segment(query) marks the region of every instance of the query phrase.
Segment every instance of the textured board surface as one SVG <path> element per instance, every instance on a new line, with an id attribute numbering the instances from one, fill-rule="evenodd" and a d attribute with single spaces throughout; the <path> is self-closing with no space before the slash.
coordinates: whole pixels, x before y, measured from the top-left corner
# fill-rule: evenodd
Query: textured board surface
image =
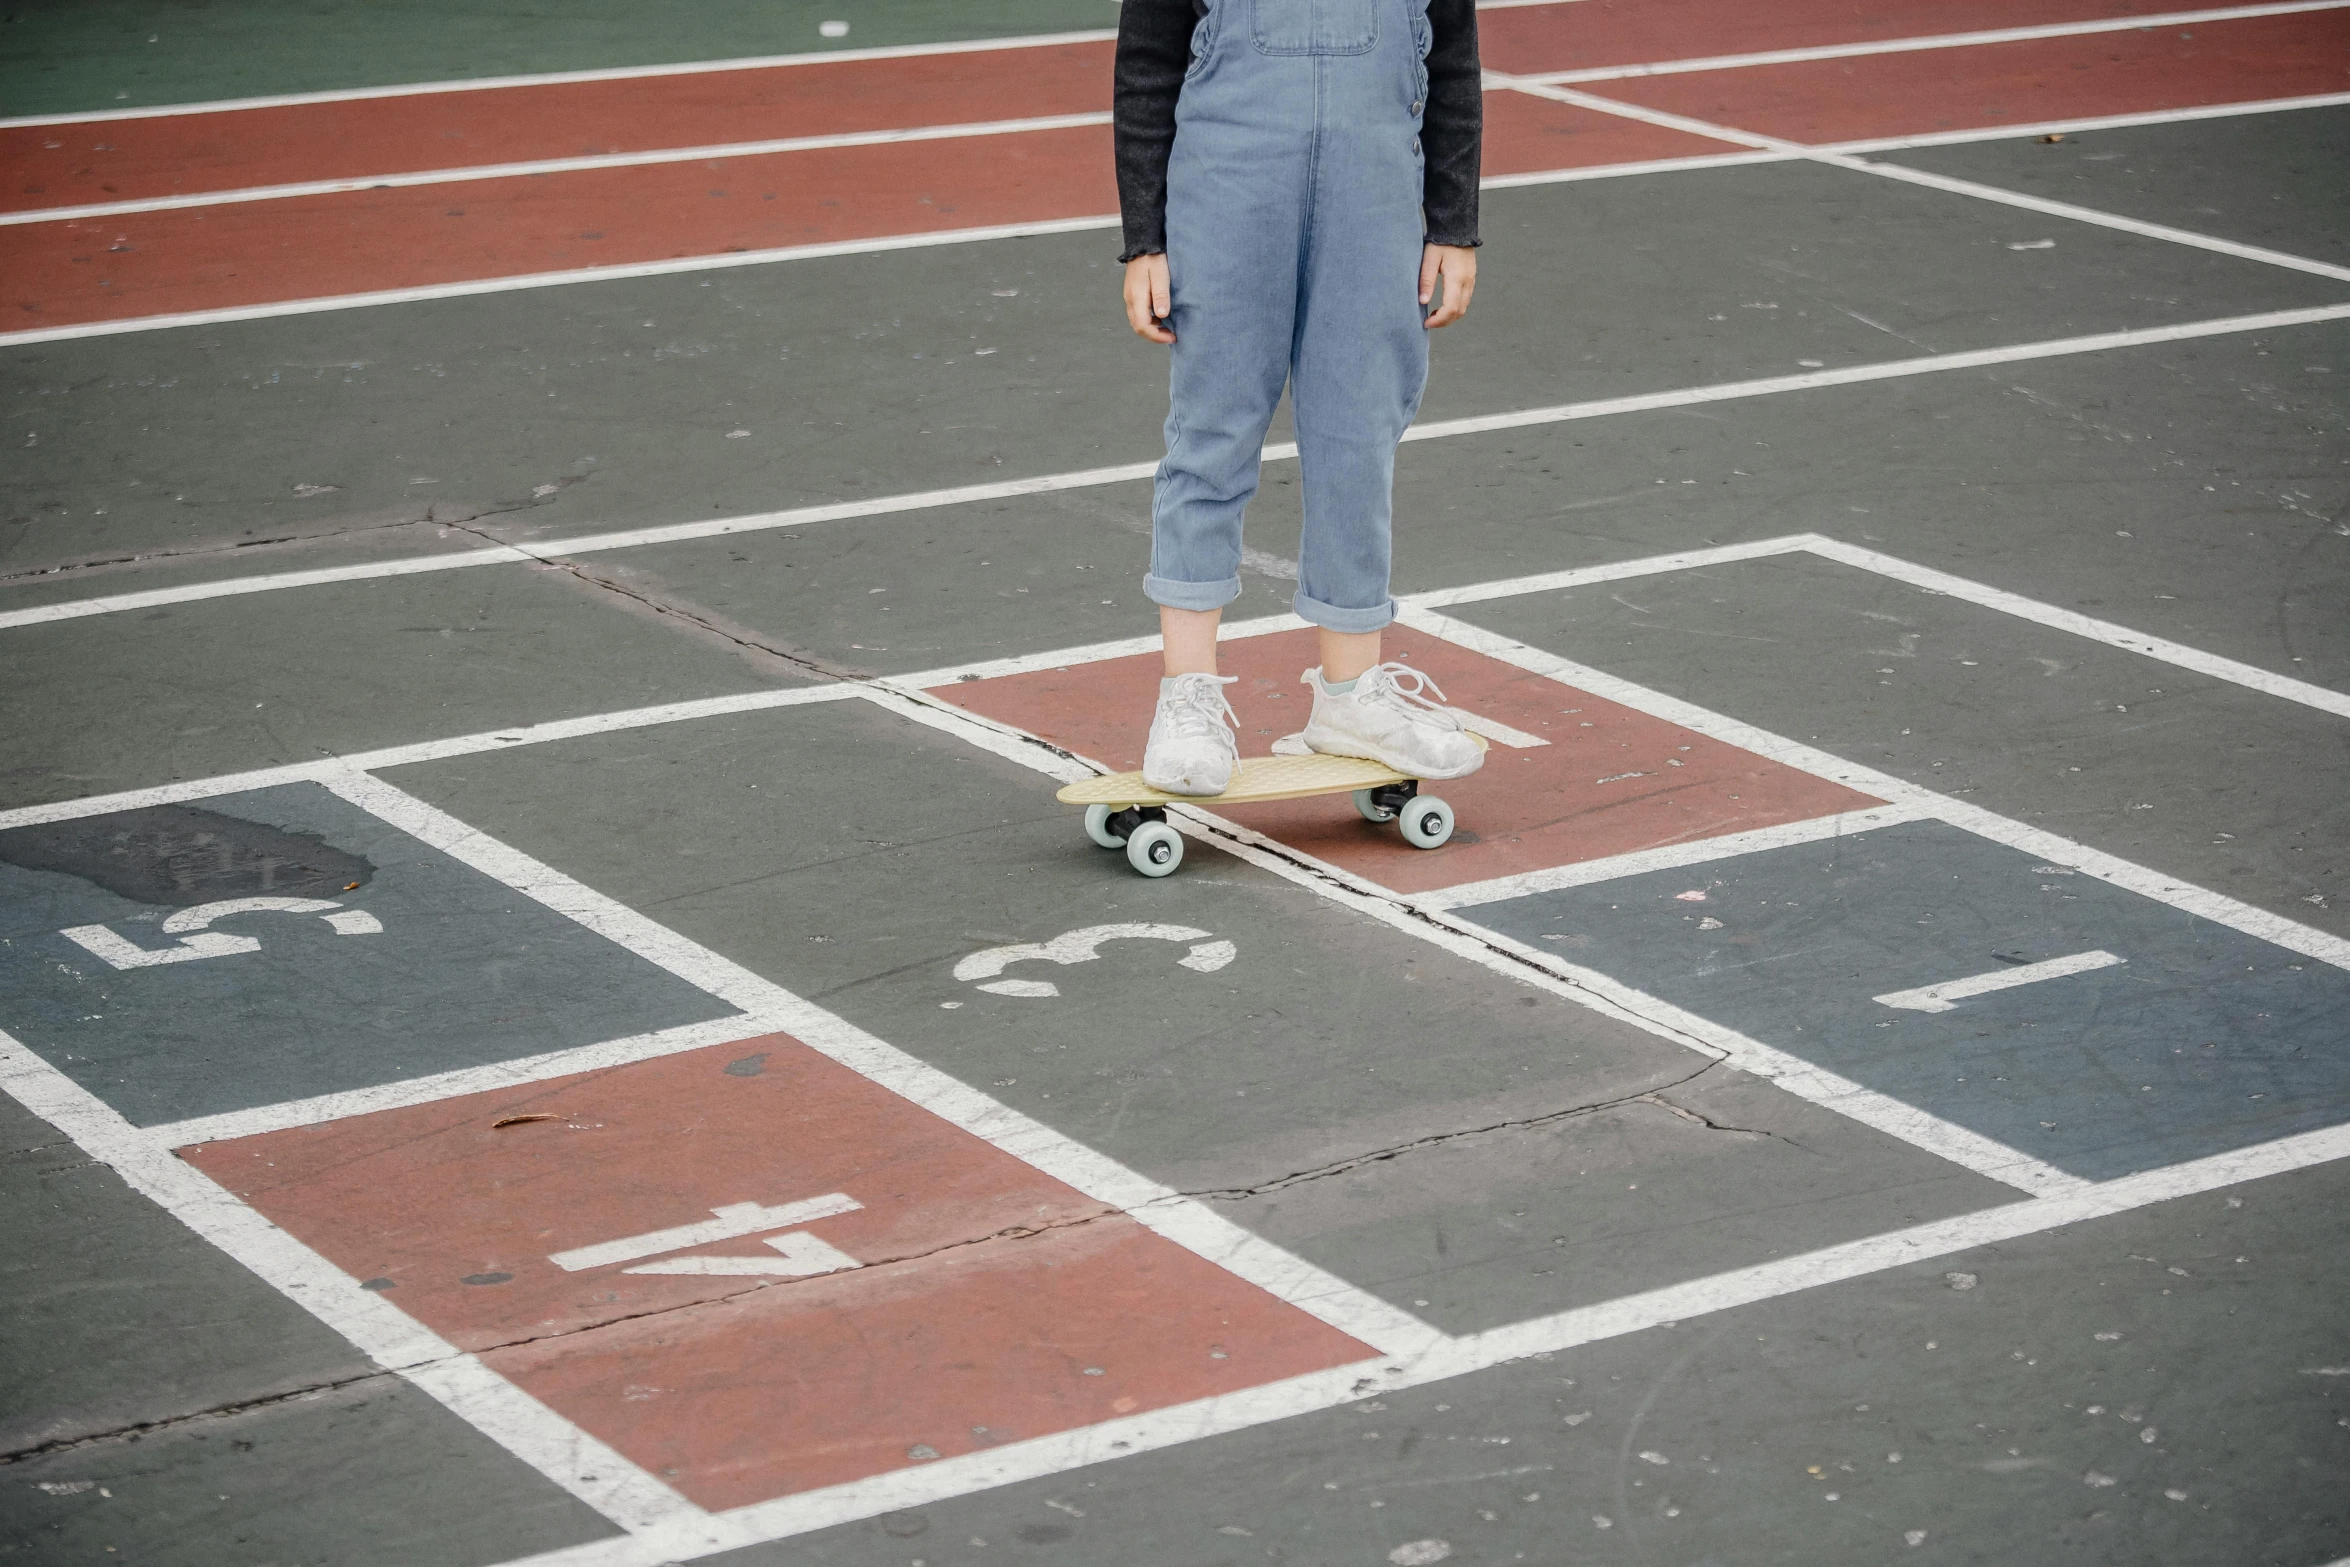
<path id="1" fill-rule="evenodd" d="M 1066 785 L 1055 798 L 1070 804 L 1158 805 L 1212 800 L 1227 803 L 1289 799 L 1346 791 L 1405 781 L 1407 776 L 1378 763 L 1358 758 L 1315 755 L 1311 756 L 1270 756 L 1243 760 L 1230 787 L 1218 796 L 1190 796 L 1170 794 L 1148 787 L 1140 772 L 1119 773 Z"/>

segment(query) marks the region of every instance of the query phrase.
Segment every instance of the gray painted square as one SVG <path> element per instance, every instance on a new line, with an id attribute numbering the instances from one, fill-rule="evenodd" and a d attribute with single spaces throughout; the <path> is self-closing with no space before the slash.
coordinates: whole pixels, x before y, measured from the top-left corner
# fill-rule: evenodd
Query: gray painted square
<path id="1" fill-rule="evenodd" d="M 147 811 L 0 832 L 0 1026 L 137 1124 L 150 1125 L 402 1080 L 728 1016 L 737 1009 L 313 784 L 297 784 Z M 179 944 L 162 923 L 181 910 L 252 896 L 311 898 L 372 916 L 380 931 L 340 933 L 323 916 L 279 909 L 223 914 L 210 930 L 259 940 L 259 949 L 151 966 L 116 967 L 61 931 L 101 925 L 135 948 L 153 953 Z"/>
<path id="2" fill-rule="evenodd" d="M 1465 917 L 1579 963 L 2085 1178 L 2103 1179 L 2350 1120 L 2350 974 L 1942 823 L 1926 822 L 1481 906 Z M 1967 997 L 1938 1013 L 1888 1006 L 1877 997 L 2101 949 L 2123 963 Z"/>

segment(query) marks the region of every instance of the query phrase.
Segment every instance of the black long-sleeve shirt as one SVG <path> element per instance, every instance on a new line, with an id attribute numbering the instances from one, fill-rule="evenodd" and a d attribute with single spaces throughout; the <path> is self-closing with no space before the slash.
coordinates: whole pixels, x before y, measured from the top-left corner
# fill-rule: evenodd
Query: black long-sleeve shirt
<path id="1" fill-rule="evenodd" d="M 1114 145 L 1123 221 L 1124 259 L 1164 251 L 1167 172 L 1176 130 L 1176 105 L 1188 66 L 1192 31 L 1206 8 L 1202 0 L 1123 0 L 1115 65 Z M 1429 0 L 1432 45 L 1427 61 L 1429 83 L 1421 134 L 1424 168 L 1423 206 L 1428 242 L 1456 246 L 1478 246 L 1478 204 L 1482 118 L 1482 95 L 1474 0 Z"/>

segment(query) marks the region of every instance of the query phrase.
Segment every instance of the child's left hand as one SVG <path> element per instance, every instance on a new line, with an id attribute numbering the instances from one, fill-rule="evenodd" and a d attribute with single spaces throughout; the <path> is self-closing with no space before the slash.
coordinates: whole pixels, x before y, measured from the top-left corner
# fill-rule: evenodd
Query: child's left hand
<path id="1" fill-rule="evenodd" d="M 1436 298 L 1438 281 L 1442 280 L 1442 304 L 1424 318 L 1424 328 L 1438 329 L 1459 321 L 1469 308 L 1475 287 L 1477 268 L 1476 249 L 1430 243 L 1425 246 L 1420 276 L 1419 299 L 1424 307 Z"/>

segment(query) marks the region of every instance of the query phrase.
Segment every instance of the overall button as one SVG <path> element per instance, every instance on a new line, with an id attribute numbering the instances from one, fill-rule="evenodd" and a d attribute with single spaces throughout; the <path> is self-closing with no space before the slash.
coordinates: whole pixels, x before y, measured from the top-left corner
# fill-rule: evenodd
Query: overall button
<path id="1" fill-rule="evenodd" d="M 1410 113 L 1417 115 L 1423 110 L 1423 102 L 1415 100 L 1410 106 Z"/>

